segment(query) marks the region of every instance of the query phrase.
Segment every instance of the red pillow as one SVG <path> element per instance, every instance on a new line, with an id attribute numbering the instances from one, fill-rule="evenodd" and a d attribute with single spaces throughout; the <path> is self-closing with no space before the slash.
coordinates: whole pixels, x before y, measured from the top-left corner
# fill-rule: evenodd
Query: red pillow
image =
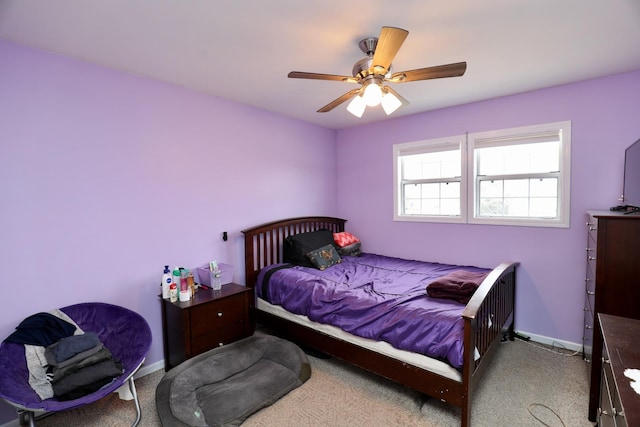
<path id="1" fill-rule="evenodd" d="M 344 247 L 354 243 L 359 242 L 359 239 L 352 234 L 348 232 L 341 232 L 339 233 L 333 233 L 334 240 L 336 244 L 340 247 Z"/>

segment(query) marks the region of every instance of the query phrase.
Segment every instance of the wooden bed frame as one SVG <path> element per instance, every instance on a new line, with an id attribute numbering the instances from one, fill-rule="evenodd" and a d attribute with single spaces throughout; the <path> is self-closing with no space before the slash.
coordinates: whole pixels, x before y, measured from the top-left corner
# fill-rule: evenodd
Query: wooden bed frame
<path id="1" fill-rule="evenodd" d="M 461 427 L 469 426 L 472 397 L 482 375 L 486 369 L 498 344 L 507 332 L 510 340 L 514 340 L 515 270 L 518 263 L 502 263 L 488 275 L 467 305 L 462 315 L 464 319 L 464 363 L 460 382 L 330 336 L 312 329 L 259 310 L 253 305 L 251 311 L 253 321 L 273 329 L 280 335 L 292 341 L 319 351 L 438 399 L 461 408 Z M 334 232 L 344 231 L 345 219 L 329 217 L 299 217 L 268 223 L 242 231 L 245 237 L 245 262 L 246 286 L 254 288 L 260 270 L 269 265 L 283 262 L 282 246 L 286 236 L 322 229 L 328 229 Z M 475 361 L 475 348 L 481 356 Z"/>

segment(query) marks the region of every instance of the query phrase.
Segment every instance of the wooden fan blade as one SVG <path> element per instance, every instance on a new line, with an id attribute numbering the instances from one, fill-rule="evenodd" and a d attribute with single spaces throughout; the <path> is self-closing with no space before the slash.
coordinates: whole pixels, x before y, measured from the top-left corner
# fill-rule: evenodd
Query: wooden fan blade
<path id="1" fill-rule="evenodd" d="M 406 82 L 433 79 L 462 76 L 466 70 L 467 62 L 461 62 L 444 65 L 424 68 L 394 73 L 388 80 L 389 81 L 401 83 L 402 82 Z"/>
<path id="2" fill-rule="evenodd" d="M 358 80 L 353 77 L 349 76 L 338 75 L 317 73 L 301 72 L 297 71 L 293 71 L 288 74 L 289 79 L 290 78 L 310 79 L 321 80 L 344 81 L 351 82 L 357 82 Z"/>
<path id="3" fill-rule="evenodd" d="M 408 36 L 408 31 L 403 29 L 392 27 L 382 27 L 381 31 L 372 60 L 370 72 L 377 74 L 386 74 L 393 60 L 407 36 Z"/>
<path id="4" fill-rule="evenodd" d="M 346 93 L 318 110 L 316 112 L 326 112 L 330 111 L 339 105 L 345 102 L 359 93 L 360 89 L 361 88 L 357 88 L 350 91 Z"/>

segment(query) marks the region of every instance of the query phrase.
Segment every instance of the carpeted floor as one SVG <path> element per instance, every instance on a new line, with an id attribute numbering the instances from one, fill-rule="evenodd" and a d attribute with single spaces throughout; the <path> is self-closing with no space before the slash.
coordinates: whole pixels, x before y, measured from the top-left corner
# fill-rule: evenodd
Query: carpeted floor
<path id="1" fill-rule="evenodd" d="M 312 377 L 306 383 L 271 406 L 255 414 L 244 423 L 245 427 L 356 426 L 419 426 L 426 427 L 459 426 L 459 412 L 451 406 L 432 399 L 333 359 L 321 359 L 309 357 L 312 367 Z M 561 355 L 536 345 L 519 341 L 502 343 L 493 362 L 482 381 L 472 407 L 472 425 L 477 426 L 556 426 L 577 427 L 594 425 L 587 420 L 588 394 L 588 366 L 580 356 Z M 39 427 L 58 426 L 79 426 L 94 427 L 129 426 L 136 416 L 133 402 L 121 401 L 114 395 L 87 407 L 46 417 L 36 423 Z M 155 410 L 155 388 L 165 372 L 159 371 L 136 380 L 143 415 L 140 425 L 152 427 L 161 425 Z"/>

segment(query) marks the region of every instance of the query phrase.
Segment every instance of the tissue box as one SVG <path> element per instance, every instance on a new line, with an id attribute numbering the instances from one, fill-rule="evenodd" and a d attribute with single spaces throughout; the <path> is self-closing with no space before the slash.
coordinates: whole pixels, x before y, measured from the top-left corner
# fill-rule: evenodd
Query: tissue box
<path id="1" fill-rule="evenodd" d="M 197 267 L 194 272 L 194 277 L 198 283 L 203 285 L 210 286 L 209 265 L 208 263 L 203 266 Z M 218 263 L 218 266 L 221 273 L 221 281 L 223 285 L 233 282 L 233 266 L 228 264 Z"/>

